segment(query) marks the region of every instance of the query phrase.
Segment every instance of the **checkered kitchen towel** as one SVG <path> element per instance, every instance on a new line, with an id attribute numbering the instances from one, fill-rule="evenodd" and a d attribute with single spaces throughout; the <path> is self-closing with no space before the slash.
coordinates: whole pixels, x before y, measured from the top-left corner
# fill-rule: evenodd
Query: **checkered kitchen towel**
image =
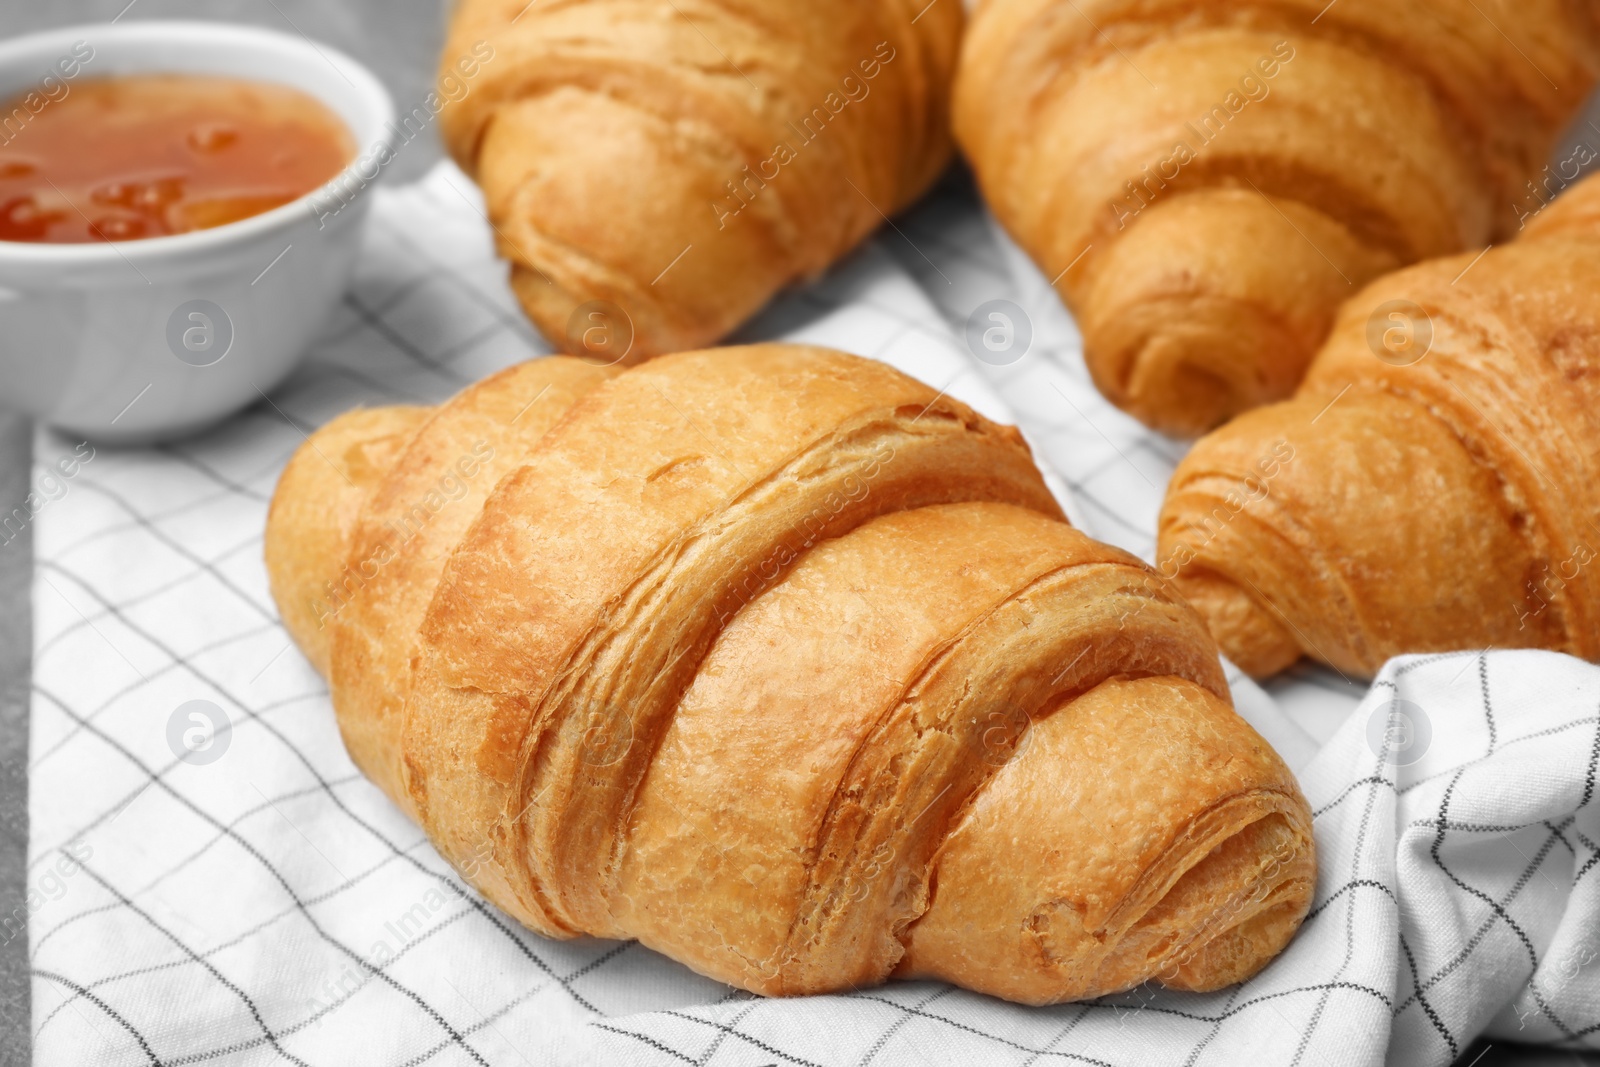
<path id="1" fill-rule="evenodd" d="M 274 480 L 305 430 L 360 402 L 435 401 L 492 370 L 541 351 L 508 295 L 471 187 L 446 166 L 421 185 L 380 194 L 357 280 L 310 366 L 266 401 L 202 438 L 145 450 L 95 449 L 46 430 L 36 440 L 37 563 L 29 901 L 0 924 L 13 937 L 25 919 L 34 968 L 35 1058 L 40 1065 L 163 1064 L 702 1064 L 1228 1064 L 1250 1052 L 1266 1063 L 1379 1064 L 1392 1037 L 1392 1063 L 1444 1064 L 1485 1024 L 1510 1037 L 1582 1043 L 1600 1020 L 1593 804 L 1600 671 L 1556 656 L 1495 654 L 1393 664 L 1354 716 L 1336 686 L 1311 673 L 1269 695 L 1239 679 L 1239 706 L 1298 768 L 1317 812 L 1324 878 L 1312 919 L 1286 955 L 1251 983 L 1216 995 L 1188 997 L 1144 989 L 1087 1005 L 1028 1010 L 939 985 L 899 983 L 849 996 L 763 1002 L 729 990 L 633 944 L 542 941 L 479 900 L 345 757 L 323 686 L 278 626 L 260 560 L 260 533 Z M 1005 367 L 973 360 L 895 259 L 933 267 L 935 301 L 959 318 L 993 291 L 1027 302 L 985 239 L 981 215 L 947 194 L 813 287 L 780 300 L 746 335 L 814 341 L 885 359 L 1001 419 L 1018 413 L 1071 488 L 1066 503 L 1080 525 L 1139 550 L 1151 519 L 1119 487 L 1135 475 L 1158 492 L 1171 442 L 1118 440 L 1114 416 L 1085 391 L 1069 327 L 1038 310 L 1029 352 Z M 191 730 L 212 732 L 203 761 L 177 759 Z M 1320 753 L 1296 722 L 1321 736 L 1347 718 Z"/>

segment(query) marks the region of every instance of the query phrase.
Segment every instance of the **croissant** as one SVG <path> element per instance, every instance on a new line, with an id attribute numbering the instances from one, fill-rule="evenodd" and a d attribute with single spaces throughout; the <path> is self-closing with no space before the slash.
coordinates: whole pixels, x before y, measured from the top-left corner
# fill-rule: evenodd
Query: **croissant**
<path id="1" fill-rule="evenodd" d="M 1316 878 L 1310 814 L 1292 774 L 1231 707 L 1215 648 L 1198 616 L 1142 563 L 1067 526 L 1019 435 L 882 364 L 817 348 L 765 345 L 669 355 L 624 373 L 557 356 L 507 369 L 438 406 L 351 412 L 317 431 L 286 466 L 269 511 L 265 553 L 274 597 L 295 640 L 329 681 L 344 741 L 358 766 L 426 830 L 441 853 L 492 901 L 541 935 L 632 938 L 739 988 L 770 995 L 836 991 L 897 976 L 929 976 L 1030 1004 L 1089 997 L 1155 980 L 1179 989 L 1212 989 L 1252 975 L 1284 946 L 1306 914 Z"/>
<path id="2" fill-rule="evenodd" d="M 1487 648 L 1543 648 L 1600 661 L 1600 293 L 1600 182 L 1588 178 L 1533 220 L 1519 240 L 1481 255 L 1463 255 L 1419 265 L 1375 282 L 1349 303 L 1295 399 L 1254 411 L 1200 441 L 1176 469 L 1161 513 L 1158 559 L 1208 623 L 1224 652 L 1248 672 L 1264 677 L 1308 655 L 1351 675 L 1371 676 L 1393 654 Z"/>
<path id="3" fill-rule="evenodd" d="M 440 131 L 451 154 L 481 184 L 501 254 L 512 262 L 511 282 L 527 314 L 552 343 L 576 353 L 629 361 L 713 343 L 747 320 L 782 287 L 817 276 L 931 184 L 951 158 L 948 93 L 963 16 L 960 0 L 540 0 L 463 0 L 456 9 L 442 61 L 441 84 L 452 91 L 439 114 Z"/>
<path id="4" fill-rule="evenodd" d="M 1486 244 L 1512 232 L 1595 155 L 1592 148 L 1541 173 L 1558 134 L 1580 107 L 1600 70 L 1600 7 L 1569 0 L 1021 0 L 986 0 L 973 17 L 960 56 L 954 107 L 955 132 L 996 217 L 1053 282 L 1077 318 L 1092 379 L 1108 398 L 1157 430 L 1192 438 L 1247 409 L 1290 396 L 1331 328 L 1339 306 L 1367 282 L 1400 266 Z"/>

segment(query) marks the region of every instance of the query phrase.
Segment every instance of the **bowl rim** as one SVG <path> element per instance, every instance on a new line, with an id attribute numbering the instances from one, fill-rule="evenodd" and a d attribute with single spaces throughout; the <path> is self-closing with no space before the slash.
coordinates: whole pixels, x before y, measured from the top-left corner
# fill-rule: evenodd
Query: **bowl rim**
<path id="1" fill-rule="evenodd" d="M 350 87 L 350 98 L 370 115 L 368 130 L 350 129 L 358 149 L 350 162 L 328 181 L 284 205 L 219 226 L 179 234 L 122 241 L 55 243 L 0 240 L 0 264 L 7 266 L 88 267 L 120 261 L 149 261 L 216 250 L 266 235 L 314 214 L 309 203 L 327 190 L 354 182 L 357 197 L 377 180 L 357 173 L 374 154 L 393 148 L 395 105 L 391 94 L 371 70 L 345 52 L 302 35 L 298 37 L 264 27 L 216 21 L 150 19 L 123 23 L 84 23 L 40 31 L 0 41 L 0 71 L 81 39 L 168 43 L 185 39 L 273 54 L 289 51 L 327 61 Z M 329 94 L 300 89 L 330 109 L 337 110 Z M 267 76 L 249 79 L 286 85 Z M 153 64 L 147 73 L 162 73 L 164 68 Z"/>

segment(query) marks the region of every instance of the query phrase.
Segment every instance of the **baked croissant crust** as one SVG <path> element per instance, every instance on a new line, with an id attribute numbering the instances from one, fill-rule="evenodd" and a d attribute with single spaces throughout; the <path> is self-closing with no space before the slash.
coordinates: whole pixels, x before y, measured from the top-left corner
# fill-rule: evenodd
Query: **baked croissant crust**
<path id="1" fill-rule="evenodd" d="M 1403 265 L 1482 246 L 1517 229 L 1563 179 L 1542 169 L 1559 132 L 1581 106 L 1600 69 L 1600 8 L 1569 0 L 1001 0 L 985 0 L 971 20 L 960 60 L 954 104 L 956 134 L 998 219 L 1048 276 L 1078 319 L 1093 380 L 1107 397 L 1156 429 L 1195 437 L 1242 411 L 1290 396 L 1331 327 L 1339 306 L 1369 280 Z"/>
<path id="2" fill-rule="evenodd" d="M 1487 648 L 1544 648 L 1600 661 L 1600 292 L 1600 184 L 1590 179 L 1573 188 L 1529 224 L 1522 238 L 1501 248 L 1422 264 L 1375 282 L 1349 303 L 1296 398 L 1252 412 L 1200 441 L 1177 469 L 1160 516 L 1160 565 L 1206 618 L 1223 651 L 1249 673 L 1264 677 L 1308 655 L 1351 675 L 1371 676 L 1394 654 Z"/>
<path id="3" fill-rule="evenodd" d="M 782 287 L 817 276 L 929 185 L 951 158 L 948 95 L 963 16 L 960 0 L 548 0 L 461 0 L 452 19 L 440 76 L 459 93 L 440 113 L 440 130 L 453 157 L 482 187 L 500 253 L 512 263 L 511 282 L 526 312 L 550 341 L 576 354 L 638 359 L 716 342 L 751 316 Z"/>
<path id="4" fill-rule="evenodd" d="M 431 409 L 354 412 L 325 426 L 291 459 L 272 502 L 265 547 L 273 591 L 294 638 L 329 679 L 342 733 L 356 764 L 426 829 L 439 851 L 490 899 L 540 934 L 635 938 L 708 975 L 765 995 L 829 992 L 915 974 L 1034 1004 L 1090 997 L 1153 980 L 1181 989 L 1212 989 L 1250 976 L 1285 946 L 1308 909 L 1315 878 L 1310 813 L 1290 771 L 1231 707 L 1215 649 L 1197 615 L 1142 563 L 1067 526 L 1019 435 L 882 364 L 812 347 L 765 345 L 671 355 L 622 373 L 555 356 L 514 367 Z"/>

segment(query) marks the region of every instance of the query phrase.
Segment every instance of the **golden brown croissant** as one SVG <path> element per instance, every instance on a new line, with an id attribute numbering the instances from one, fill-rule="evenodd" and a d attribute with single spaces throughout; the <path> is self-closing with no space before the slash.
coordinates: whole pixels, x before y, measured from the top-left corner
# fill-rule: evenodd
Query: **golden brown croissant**
<path id="1" fill-rule="evenodd" d="M 1590 178 L 1559 199 L 1511 245 L 1420 265 L 1379 280 L 1349 303 L 1296 398 L 1252 412 L 1197 443 L 1173 476 L 1160 520 L 1160 563 L 1206 618 L 1223 651 L 1253 675 L 1267 675 L 1308 654 L 1349 674 L 1368 676 L 1399 653 L 1532 647 L 1600 659 L 1600 281 L 1600 184 Z"/>
<path id="2" fill-rule="evenodd" d="M 948 93 L 962 19 L 960 0 L 540 0 L 463 0 L 454 16 L 440 74 L 459 97 L 441 112 L 441 131 L 453 156 L 482 186 L 502 255 L 512 261 L 512 283 L 527 313 L 552 343 L 577 353 L 637 358 L 713 343 L 734 329 L 784 286 L 819 274 L 928 186 L 950 159 Z"/>
<path id="3" fill-rule="evenodd" d="M 274 595 L 296 640 L 330 680 L 342 732 L 355 762 L 426 829 L 441 852 L 495 903 L 541 934 L 635 938 L 719 979 L 764 994 L 828 992 L 904 974 L 937 978 L 1034 1004 L 1092 996 L 1155 979 L 1179 989 L 1213 989 L 1253 974 L 1284 946 L 1306 913 L 1315 881 L 1310 815 L 1292 774 L 1232 708 L 1214 647 L 1197 615 L 1141 563 L 1068 527 L 1017 434 L 881 364 L 817 348 L 766 345 L 671 355 L 622 374 L 558 356 L 529 362 L 475 385 L 438 408 L 359 411 L 326 425 L 290 461 L 273 501 L 265 546 Z"/>
<path id="4" fill-rule="evenodd" d="M 1517 228 L 1585 159 L 1539 175 L 1557 134 L 1579 107 L 1600 70 L 1600 7 L 1578 0 L 986 0 L 973 17 L 961 54 L 954 107 L 957 136 L 997 217 L 1054 283 L 1079 320 L 1089 369 L 1104 395 L 1156 429 L 1193 437 L 1244 410 L 1291 395 L 1332 324 L 1339 305 L 1374 277 L 1408 263 L 1478 247 Z"/>

